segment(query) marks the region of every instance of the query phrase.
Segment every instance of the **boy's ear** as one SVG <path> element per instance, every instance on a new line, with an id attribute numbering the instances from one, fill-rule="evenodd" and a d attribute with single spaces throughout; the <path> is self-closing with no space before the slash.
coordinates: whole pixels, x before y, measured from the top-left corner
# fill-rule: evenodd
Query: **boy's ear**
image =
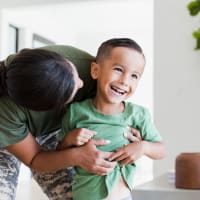
<path id="1" fill-rule="evenodd" d="M 96 62 L 92 62 L 91 65 L 91 75 L 93 79 L 97 79 L 98 77 L 99 66 Z"/>

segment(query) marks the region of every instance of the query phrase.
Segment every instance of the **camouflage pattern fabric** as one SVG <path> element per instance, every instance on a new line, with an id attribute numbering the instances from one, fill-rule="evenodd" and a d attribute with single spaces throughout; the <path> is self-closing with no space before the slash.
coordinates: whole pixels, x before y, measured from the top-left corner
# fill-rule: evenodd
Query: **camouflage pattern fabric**
<path id="1" fill-rule="evenodd" d="M 3 149 L 0 149 L 0 200 L 13 200 L 15 199 L 17 183 L 17 178 L 19 174 L 20 164 L 20 162 L 11 154 L 7 151 Z"/>
<path id="2" fill-rule="evenodd" d="M 72 183 L 72 179 L 74 172 L 73 168 L 67 168 L 65 169 L 46 173 L 42 172 L 38 172 L 34 170 L 32 170 L 33 177 L 40 186 L 46 195 L 48 196 L 49 200 L 73 200 L 72 195 L 72 189 L 71 187 Z M 20 165 L 20 161 L 14 156 L 4 149 L 0 149 L 0 200 L 14 200 L 16 196 L 16 192 L 18 180 Z M 58 141 L 57 139 L 58 131 L 51 134 L 42 136 L 35 139 L 42 145 L 45 150 L 51 150 L 55 149 Z"/>

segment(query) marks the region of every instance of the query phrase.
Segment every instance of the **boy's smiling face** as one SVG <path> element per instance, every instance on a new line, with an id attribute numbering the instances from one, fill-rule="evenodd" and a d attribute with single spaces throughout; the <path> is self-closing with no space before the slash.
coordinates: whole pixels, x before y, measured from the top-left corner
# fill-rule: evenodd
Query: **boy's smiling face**
<path id="1" fill-rule="evenodd" d="M 111 52 L 110 55 L 98 63 L 92 63 L 91 68 L 91 74 L 93 78 L 97 80 L 97 93 L 96 97 L 102 101 L 111 104 L 115 103 L 119 103 L 133 95 L 137 87 L 139 81 L 142 75 L 144 69 L 145 61 L 144 56 L 135 50 L 130 48 L 124 47 L 114 47 Z"/>

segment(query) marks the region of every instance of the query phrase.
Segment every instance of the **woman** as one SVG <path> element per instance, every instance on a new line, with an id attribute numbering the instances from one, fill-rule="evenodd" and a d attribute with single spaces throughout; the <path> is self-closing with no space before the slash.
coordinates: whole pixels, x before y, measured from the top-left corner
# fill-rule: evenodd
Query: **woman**
<path id="1" fill-rule="evenodd" d="M 78 49 L 68 46 L 50 46 L 43 49 L 31 49 L 23 50 L 17 54 L 9 57 L 0 65 L 0 162 L 0 198 L 6 200 L 14 199 L 17 185 L 17 180 L 19 173 L 20 161 L 30 167 L 36 180 L 50 199 L 71 199 L 71 177 L 73 172 L 71 168 L 66 169 L 66 167 L 79 166 L 93 173 L 100 174 L 107 174 L 114 168 L 115 164 L 104 160 L 111 154 L 102 152 L 96 149 L 96 145 L 105 145 L 106 141 L 102 140 L 96 141 L 91 141 L 85 146 L 58 151 L 54 150 L 57 144 L 57 131 L 60 127 L 62 111 L 65 104 L 69 103 L 75 95 L 75 100 L 81 100 L 92 96 L 95 91 L 95 84 L 90 77 L 90 62 L 94 59 L 91 55 Z M 94 132 L 84 129 L 78 129 L 73 131 L 83 132 L 88 131 L 91 135 Z M 84 87 L 81 86 L 84 81 Z M 75 66 L 77 67 L 78 73 L 77 72 Z"/>

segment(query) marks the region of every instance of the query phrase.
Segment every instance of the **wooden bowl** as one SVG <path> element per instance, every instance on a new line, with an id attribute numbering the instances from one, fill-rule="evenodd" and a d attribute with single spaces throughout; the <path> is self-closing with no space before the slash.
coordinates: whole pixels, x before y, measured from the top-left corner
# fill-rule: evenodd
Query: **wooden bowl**
<path id="1" fill-rule="evenodd" d="M 175 173 L 176 173 L 175 184 L 176 188 L 191 189 L 200 189 L 200 153 L 181 153 L 181 154 L 177 156 L 176 160 Z"/>

